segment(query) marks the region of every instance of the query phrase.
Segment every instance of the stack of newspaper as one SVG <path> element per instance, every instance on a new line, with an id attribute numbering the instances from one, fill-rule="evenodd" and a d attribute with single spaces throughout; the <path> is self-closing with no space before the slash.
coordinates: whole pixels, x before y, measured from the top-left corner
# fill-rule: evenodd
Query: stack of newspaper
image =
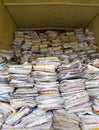
<path id="1" fill-rule="evenodd" d="M 55 70 L 60 61 L 57 57 L 47 57 L 45 58 L 41 58 L 37 59 L 37 65 L 32 67 L 36 70 L 32 72 L 32 75 L 35 82 L 36 82 L 35 85 L 39 93 L 39 95 L 36 99 L 37 103 L 39 108 L 46 110 L 44 111 L 50 110 L 57 109 L 61 107 L 61 105 L 63 102 L 60 96 L 59 91 L 59 85 L 57 77 L 57 74 Z"/>
<path id="2" fill-rule="evenodd" d="M 15 98 L 10 101 L 10 103 L 11 107 L 12 107 L 16 110 L 24 106 L 24 107 L 28 106 L 32 108 L 34 108 L 36 105 L 35 99 L 33 98 L 29 98 L 24 97 L 20 98 Z M 28 91 L 28 90 L 27 89 L 27 91 Z M 23 90 L 23 92 L 24 92 L 24 91 Z"/>
<path id="3" fill-rule="evenodd" d="M 8 67 L 6 63 L 2 62 L 1 64 L 0 62 L 0 101 L 2 101 L 9 102 L 12 96 L 12 94 L 14 90 L 14 88 L 11 88 L 9 85 L 9 78 Z"/>
<path id="4" fill-rule="evenodd" d="M 99 84 L 99 68 L 97 68 L 89 64 L 88 67 L 88 73 L 90 76 L 88 80 L 86 82 L 86 88 L 88 93 L 90 97 L 90 99 L 92 103 L 93 110 L 98 114 L 99 112 L 99 86 L 98 88 Z"/>
<path id="5" fill-rule="evenodd" d="M 78 40 L 79 46 L 79 51 L 82 52 L 80 51 L 84 52 L 85 50 L 85 54 L 81 55 L 81 59 L 82 58 L 86 60 L 88 60 L 88 58 L 91 59 L 89 58 L 93 59 L 91 58 L 96 58 L 97 55 L 99 55 L 98 53 L 96 53 L 97 48 L 95 38 L 92 30 L 88 28 L 84 31 L 86 32 L 83 32 L 83 29 L 75 29 L 76 36 Z"/>
<path id="6" fill-rule="evenodd" d="M 54 113 L 54 126 L 55 130 L 67 130 L 65 129 L 74 130 L 80 130 L 79 124 L 80 122 L 79 118 L 74 114 L 72 112 L 71 114 L 69 113 L 64 109 L 59 109 L 61 110 L 55 110 Z"/>
<path id="7" fill-rule="evenodd" d="M 15 38 L 13 44 L 13 51 L 16 57 L 19 58 L 22 56 L 21 52 L 21 48 L 24 41 L 24 31 L 16 31 L 15 34 Z"/>
<path id="8" fill-rule="evenodd" d="M 1 56 L 6 63 L 11 61 L 11 60 L 13 57 L 13 50 L 0 50 L 0 58 Z"/>
<path id="9" fill-rule="evenodd" d="M 4 122 L 6 118 L 9 114 L 9 112 L 10 114 L 12 110 L 13 112 L 14 108 L 13 110 L 8 103 L 8 101 L 9 103 L 12 97 L 12 94 L 14 90 L 14 88 L 11 88 L 9 85 L 9 78 L 8 67 L 6 63 L 5 64 L 5 60 L 2 56 L 1 54 L 0 59 L 0 127 L 1 129 L 2 125 Z"/>
<path id="10" fill-rule="evenodd" d="M 83 115 L 78 116 L 80 117 L 82 130 L 98 130 L 99 128 L 99 116 L 93 113 L 88 114 L 86 115 L 87 114 Z"/>
<path id="11" fill-rule="evenodd" d="M 14 94 L 13 95 L 15 99 L 12 99 L 11 102 L 11 106 L 12 106 L 16 109 L 20 108 L 22 106 L 29 106 L 33 107 L 36 106 L 35 99 L 36 96 L 38 96 L 38 93 L 37 88 L 34 87 L 34 80 L 30 77 L 31 75 L 32 67 L 33 66 L 29 64 L 25 64 L 23 65 L 9 65 L 10 81 L 9 83 L 11 88 L 15 88 Z"/>
<path id="12" fill-rule="evenodd" d="M 0 102 L 0 129 L 4 123 L 6 119 L 11 113 L 15 112 L 15 111 L 8 103 L 4 102 Z"/>
<path id="13" fill-rule="evenodd" d="M 31 52 L 32 54 L 31 50 L 33 42 L 33 38 L 31 37 L 32 33 L 31 31 L 25 31 L 24 34 L 24 40 L 21 47 L 22 56 L 21 59 L 21 63 L 27 62 L 31 56 Z"/>
<path id="14" fill-rule="evenodd" d="M 86 91 L 85 90 L 85 79 L 81 79 L 83 78 L 84 70 L 85 69 L 81 66 L 80 62 L 76 62 L 71 64 L 70 64 L 66 66 L 60 66 L 59 69 L 60 85 L 60 91 L 62 96 L 64 100 L 64 104 L 63 107 L 70 113 L 77 113 L 81 112 L 82 113 L 86 111 L 87 112 L 92 109 L 91 108 L 90 106 L 91 104 L 89 101 L 89 97 Z"/>
<path id="15" fill-rule="evenodd" d="M 84 89 L 84 84 L 82 79 L 77 79 L 75 80 L 66 80 L 62 82 L 60 88 L 61 94 L 64 100 L 64 105 L 63 107 L 70 113 L 77 113 L 81 112 L 81 113 L 90 111 L 91 109 L 90 105 L 92 104 L 89 102 L 89 98 L 88 95 Z"/>
<path id="16" fill-rule="evenodd" d="M 73 79 L 82 77 L 84 73 L 83 72 L 84 68 L 82 68 L 81 63 L 78 59 L 77 61 L 76 61 L 66 64 L 63 63 L 62 65 L 58 66 L 58 76 L 60 81 L 69 79 Z"/>

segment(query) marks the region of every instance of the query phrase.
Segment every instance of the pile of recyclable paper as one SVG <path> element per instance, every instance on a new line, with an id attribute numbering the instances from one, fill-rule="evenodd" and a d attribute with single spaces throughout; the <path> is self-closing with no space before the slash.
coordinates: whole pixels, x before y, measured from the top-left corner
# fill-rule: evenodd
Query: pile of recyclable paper
<path id="1" fill-rule="evenodd" d="M 61 55 L 64 54 L 68 56 L 70 61 L 73 61 L 75 58 L 82 61 L 85 61 L 89 59 L 97 58 L 99 57 L 99 53 L 96 52 L 97 48 L 92 30 L 90 29 L 82 30 L 84 29 L 70 29 L 72 30 L 62 31 L 64 32 L 53 31 L 49 30 L 42 33 L 34 31 L 16 31 L 15 34 L 15 38 L 13 44 L 13 48 L 14 56 L 18 63 L 20 62 L 21 63 L 28 62 L 26 61 L 32 62 L 32 59 L 34 59 L 38 57 Z"/>
<path id="2" fill-rule="evenodd" d="M 35 86 L 37 89 L 39 93 L 39 95 L 36 99 L 36 100 L 38 107 L 38 108 L 42 109 L 46 111 L 55 109 L 59 109 L 61 106 L 63 102 L 60 96 L 59 91 L 59 84 L 56 70 L 57 66 L 58 65 L 60 64 L 60 60 L 56 57 L 47 57 L 45 58 L 38 58 L 37 61 L 37 65 L 35 66 L 33 66 L 34 71 L 32 73 L 33 78 L 35 82 Z"/>
<path id="3" fill-rule="evenodd" d="M 10 51 L 1 50 L 0 53 L 0 115 L 0 128 L 3 130 L 51 130 L 67 130 L 65 129 L 74 130 L 80 130 L 80 126 L 84 130 L 91 130 L 95 128 L 99 128 L 99 119 L 98 115 L 99 109 L 99 95 L 98 91 L 99 77 L 99 69 L 92 66 L 94 59 L 99 58 L 99 53 L 96 53 L 97 49 L 94 36 L 91 29 L 82 30 L 84 29 L 71 29 L 59 32 L 49 30 L 44 32 L 28 31 L 15 31 L 15 38 L 13 44 L 13 51 L 9 50 Z M 83 62 L 88 63 L 87 67 L 82 65 Z"/>
<path id="4" fill-rule="evenodd" d="M 89 101 L 89 97 L 86 91 L 85 90 L 85 79 L 82 79 L 82 78 L 84 74 L 84 69 L 81 65 L 79 61 L 75 61 L 77 62 L 74 62 L 70 64 L 59 66 L 58 71 L 59 71 L 60 87 L 61 96 L 62 96 L 64 100 L 64 104 L 63 106 L 66 110 L 67 111 L 70 113 L 76 113 L 83 112 L 91 110 L 91 106 L 89 105 L 91 105 Z"/>

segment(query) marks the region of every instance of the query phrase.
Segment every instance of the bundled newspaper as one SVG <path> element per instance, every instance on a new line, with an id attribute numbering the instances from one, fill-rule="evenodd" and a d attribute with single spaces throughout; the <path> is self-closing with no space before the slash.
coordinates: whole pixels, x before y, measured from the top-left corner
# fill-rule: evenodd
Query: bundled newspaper
<path id="1" fill-rule="evenodd" d="M 60 108 L 63 102 L 63 101 L 60 96 L 59 91 L 59 85 L 56 69 L 59 64 L 60 64 L 60 60 L 56 57 L 48 57 L 44 58 L 38 58 L 37 61 L 37 66 L 35 66 L 35 69 L 33 65 L 33 69 L 36 70 L 32 72 L 32 75 L 35 82 L 35 86 L 37 89 L 39 93 L 39 95 L 36 99 L 36 100 L 38 107 L 46 111 Z M 39 63 L 41 67 L 42 66 L 44 66 L 38 69 L 36 69 L 38 65 Z M 54 66 L 51 68 L 49 68 L 50 66 Z M 45 66 L 49 66 L 49 67 L 47 67 Z"/>
<path id="2" fill-rule="evenodd" d="M 81 63 L 77 61 L 67 65 L 59 66 L 59 73 L 60 85 L 60 89 L 61 95 L 64 100 L 64 104 L 63 107 L 70 113 L 80 113 L 87 112 L 91 110 L 91 103 L 90 103 L 88 94 L 85 90 L 85 79 L 83 79 L 84 71 L 85 68 L 80 64 Z"/>
<path id="3" fill-rule="evenodd" d="M 27 106 L 34 107 L 36 106 L 35 97 L 39 96 L 38 95 L 37 87 L 36 89 L 34 86 L 34 81 L 31 77 L 32 65 L 28 64 L 23 64 L 25 65 L 11 65 L 9 66 L 10 82 L 9 81 L 10 88 L 15 88 L 15 90 L 13 94 L 13 97 L 10 103 L 13 108 L 17 109 L 23 106 Z"/>
<path id="4" fill-rule="evenodd" d="M 13 50 L 0 50 L 0 58 L 1 58 L 6 62 L 10 62 L 13 57 Z"/>
<path id="5" fill-rule="evenodd" d="M 10 102 L 8 101 L 10 101 L 12 97 L 12 93 L 14 92 L 14 88 L 11 88 L 9 85 L 9 79 L 8 66 L 6 63 L 1 63 L 0 66 L 0 101 Z"/>
<path id="6" fill-rule="evenodd" d="M 64 108 L 70 113 L 78 113 L 78 112 L 80 113 L 87 112 L 91 110 L 91 106 L 90 106 L 91 104 L 89 100 L 89 99 L 88 95 L 84 89 L 84 84 L 82 79 L 75 79 L 73 80 L 66 80 L 62 82 L 61 83 L 60 88 L 61 94 L 64 100 Z"/>
<path id="7" fill-rule="evenodd" d="M 80 61 L 78 60 L 67 64 L 65 64 L 63 63 L 62 65 L 58 66 L 58 77 L 60 81 L 65 80 L 71 79 L 80 78 L 83 76 L 84 72 L 83 70 L 85 69 L 83 68 Z"/>
<path id="8" fill-rule="evenodd" d="M 99 91 L 98 93 L 99 89 L 99 86 L 98 88 L 99 84 L 99 68 L 96 68 L 95 66 L 88 64 L 88 72 L 86 73 L 88 73 L 90 77 L 86 82 L 86 89 L 89 95 L 90 99 L 92 103 L 92 105 L 94 112 L 96 112 L 98 115 L 99 111 Z M 93 61 L 95 62 L 98 60 Z M 99 61 L 98 62 L 99 64 Z"/>
<path id="9" fill-rule="evenodd" d="M 81 115 L 79 116 L 81 120 L 81 126 L 83 130 L 98 130 L 99 128 L 99 116 L 95 114 L 89 114 L 85 115 Z"/>
<path id="10" fill-rule="evenodd" d="M 65 129 L 74 130 L 80 130 L 79 124 L 80 122 L 80 120 L 75 114 L 71 113 L 72 114 L 68 113 L 65 109 L 58 109 L 60 110 L 55 110 L 54 113 L 54 126 L 55 130 L 67 130 Z"/>

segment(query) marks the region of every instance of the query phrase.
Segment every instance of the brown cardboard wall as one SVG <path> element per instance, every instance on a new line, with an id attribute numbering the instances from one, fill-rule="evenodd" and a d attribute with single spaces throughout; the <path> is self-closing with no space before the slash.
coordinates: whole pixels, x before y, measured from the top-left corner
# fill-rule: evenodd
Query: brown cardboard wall
<path id="1" fill-rule="evenodd" d="M 16 26 L 11 17 L 8 13 L 6 9 L 2 3 L 1 0 L 0 1 L 0 49 L 10 49 L 12 46 L 13 32 L 15 31 L 16 27 Z"/>
<path id="2" fill-rule="evenodd" d="M 96 18 L 90 23 L 89 27 L 93 29 L 95 37 L 96 37 L 96 41 L 99 49 L 99 13 Z"/>

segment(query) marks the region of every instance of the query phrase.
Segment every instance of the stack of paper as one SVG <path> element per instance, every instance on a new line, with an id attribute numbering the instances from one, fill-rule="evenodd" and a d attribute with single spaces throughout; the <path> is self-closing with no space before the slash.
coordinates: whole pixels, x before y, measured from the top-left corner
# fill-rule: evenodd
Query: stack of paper
<path id="1" fill-rule="evenodd" d="M 75 33 L 78 40 L 78 42 L 82 42 L 85 41 L 85 36 L 82 28 L 78 28 L 80 29 L 75 29 Z"/>
<path id="2" fill-rule="evenodd" d="M 0 127 L 1 129 L 3 122 L 4 124 L 5 118 L 5 117 L 1 112 L 0 117 Z"/>
<path id="3" fill-rule="evenodd" d="M 12 107 L 16 110 L 22 107 L 28 106 L 32 108 L 34 108 L 36 105 L 36 103 L 34 99 L 32 98 L 28 98 L 30 99 L 23 97 L 23 94 L 21 99 L 19 96 L 19 98 L 15 98 L 10 101 L 11 107 Z"/>
<path id="4" fill-rule="evenodd" d="M 98 115 L 99 111 L 99 86 L 98 88 L 99 84 L 99 69 L 91 65 L 88 65 L 89 72 L 88 70 L 88 72 L 90 76 L 90 79 L 86 81 L 86 87 L 88 94 L 90 97 L 92 104 L 93 109 Z"/>
<path id="5" fill-rule="evenodd" d="M 97 48 L 95 38 L 93 34 L 92 30 L 87 28 L 85 31 L 85 34 L 82 29 L 75 29 L 76 36 L 78 40 L 79 44 L 80 51 L 86 51 L 86 54 L 82 57 L 85 59 L 92 58 L 93 54 L 95 57 Z"/>
<path id="6" fill-rule="evenodd" d="M 15 34 L 15 38 L 13 44 L 13 50 L 16 57 L 19 58 L 22 56 L 21 51 L 22 44 L 24 43 L 24 31 L 16 31 Z"/>
<path id="7" fill-rule="evenodd" d="M 61 63 L 65 64 L 69 64 L 70 61 L 69 56 L 68 56 L 64 54 L 60 55 L 59 57 L 61 61 Z"/>
<path id="8" fill-rule="evenodd" d="M 55 130 L 57 129 L 58 130 L 67 130 L 65 129 L 72 130 L 80 130 L 79 124 L 80 120 L 79 119 L 76 115 L 72 113 L 73 114 L 69 114 L 68 111 L 67 113 L 65 109 L 62 109 L 54 111 L 54 126 Z"/>
<path id="9" fill-rule="evenodd" d="M 60 87 L 60 91 L 62 96 L 64 100 L 64 108 L 70 113 L 74 113 L 88 111 L 91 109 L 90 105 L 91 105 L 89 101 L 89 97 L 85 90 L 85 79 L 82 79 L 84 74 L 84 69 L 81 65 L 80 62 L 77 61 L 67 65 L 59 66 L 59 71 Z"/>
<path id="10" fill-rule="evenodd" d="M 83 73 L 83 69 L 81 65 L 80 61 L 74 61 L 76 62 L 72 62 L 68 64 L 63 64 L 59 66 L 58 67 L 58 76 L 60 81 L 68 79 L 73 79 L 82 77 Z"/>
<path id="11" fill-rule="evenodd" d="M 32 53 L 36 53 L 39 54 L 40 53 L 40 49 L 39 45 L 33 45 L 31 51 L 32 49 Z"/>
<path id="12" fill-rule="evenodd" d="M 12 94 L 14 90 L 14 88 L 11 88 L 9 85 L 9 78 L 8 67 L 6 63 L 1 63 L 0 66 L 0 101 L 2 101 L 9 102 L 12 96 Z"/>
<path id="13" fill-rule="evenodd" d="M 14 92 L 14 88 L 9 87 L 8 82 L 2 82 L 1 80 L 0 85 L 0 101 L 10 102 L 8 101 L 10 101 L 12 97 L 12 93 Z"/>
<path id="14" fill-rule="evenodd" d="M 0 57 L 2 57 L 2 59 L 6 62 L 10 62 L 13 57 L 13 50 L 0 50 Z"/>
<path id="15" fill-rule="evenodd" d="M 64 100 L 64 108 L 70 113 L 77 113 L 81 112 L 81 113 L 90 111 L 91 109 L 90 105 L 92 104 L 89 102 L 89 98 L 88 95 L 84 89 L 84 83 L 82 82 L 85 82 L 81 79 L 76 79 L 74 80 L 65 80 L 61 82 L 60 88 L 61 94 Z"/>
<path id="16" fill-rule="evenodd" d="M 13 95 L 15 99 L 11 100 L 11 105 L 17 107 L 15 108 L 22 106 L 20 105 L 25 106 L 34 106 L 32 107 L 36 106 L 36 104 L 34 100 L 35 97 L 39 95 L 38 94 L 37 88 L 34 87 L 34 80 L 30 77 L 31 75 L 32 67 L 33 66 L 29 64 L 25 64 L 23 65 L 10 65 L 9 67 L 10 79 L 11 79 L 9 83 L 9 84 L 11 88 L 15 88 L 14 94 Z M 19 106 L 14 105 L 16 104 Z M 23 97 L 23 101 L 22 99 Z"/>
<path id="17" fill-rule="evenodd" d="M 57 69 L 57 66 L 61 64 L 61 62 L 59 58 L 57 57 L 47 57 L 43 58 L 37 58 L 36 63 L 37 61 L 37 65 L 54 65 Z"/>
<path id="18" fill-rule="evenodd" d="M 15 112 L 15 110 L 7 103 L 0 102 L 0 128 L 1 128 L 5 121 L 8 116 L 13 112 Z"/>
<path id="19" fill-rule="evenodd" d="M 24 34 L 24 42 L 22 43 L 21 50 L 22 52 L 21 63 L 27 62 L 29 59 L 31 55 L 31 50 L 33 42 L 33 38 L 31 37 L 32 33 L 31 31 L 25 31 Z"/>
<path id="20" fill-rule="evenodd" d="M 88 114 L 86 115 L 81 115 L 79 116 L 81 120 L 82 123 L 81 124 L 82 130 L 92 130 L 99 129 L 99 116 L 95 114 Z"/>
<path id="21" fill-rule="evenodd" d="M 17 88 L 14 93 L 14 97 L 17 98 L 28 98 L 29 101 L 29 98 L 34 98 L 38 96 L 38 93 L 37 88 L 33 87 L 34 88 L 29 88 L 25 87 L 27 88 Z"/>
<path id="22" fill-rule="evenodd" d="M 37 83 L 36 86 L 38 89 L 40 93 L 40 94 L 36 99 L 39 109 L 40 108 L 46 111 L 48 110 L 52 110 L 61 108 L 63 103 L 63 101 L 60 96 L 58 89 L 59 85 L 57 82 L 52 82 L 50 83 Z"/>
<path id="23" fill-rule="evenodd" d="M 35 86 L 37 89 L 39 93 L 39 95 L 36 99 L 38 106 L 38 107 L 47 111 L 47 110 L 51 110 L 60 108 L 62 103 L 63 103 L 63 102 L 60 96 L 59 91 L 59 84 L 57 76 L 57 72 L 56 74 L 55 69 L 56 69 L 58 64 L 60 64 L 60 60 L 56 57 L 48 57 L 44 58 L 38 58 L 37 61 L 37 66 L 33 67 L 34 70 L 36 70 L 32 72 L 32 75 L 35 82 Z M 38 69 L 38 65 L 39 63 L 40 67 Z M 52 68 L 49 68 L 50 67 Z"/>

